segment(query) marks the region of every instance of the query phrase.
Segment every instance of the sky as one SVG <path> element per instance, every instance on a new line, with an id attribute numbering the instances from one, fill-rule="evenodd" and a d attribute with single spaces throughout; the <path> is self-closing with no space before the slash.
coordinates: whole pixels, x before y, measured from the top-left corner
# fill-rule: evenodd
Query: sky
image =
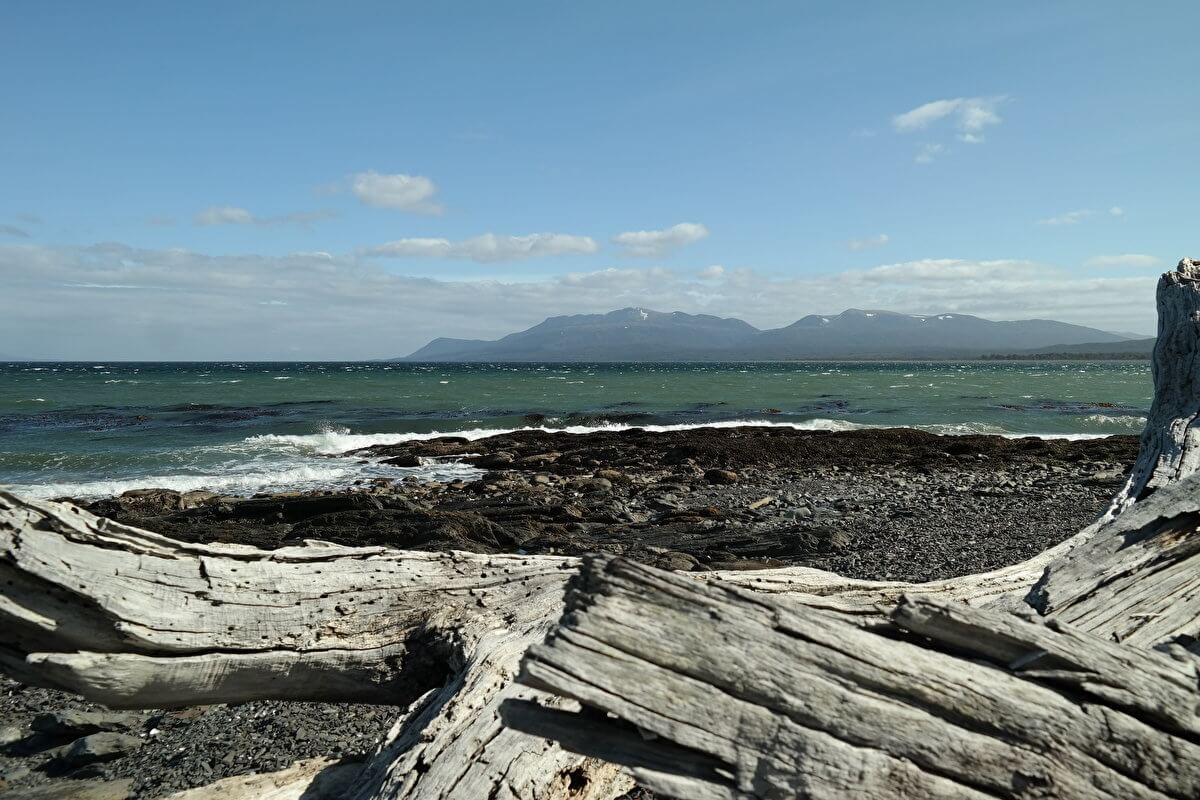
<path id="1" fill-rule="evenodd" d="M 1183 256 L 1199 255 L 1200 90 L 1194 41 L 1200 10 L 1196 2 L 732 2 L 220 2 L 192 3 L 8 0 L 0 12 L 0 358 L 107 360 L 372 359 L 408 354 L 436 336 L 494 338 L 559 314 L 602 312 L 629 306 L 739 317 L 763 329 L 855 306 L 913 313 L 968 312 L 993 319 L 1049 318 L 1131 333 L 1154 333 L 1154 281 Z"/>

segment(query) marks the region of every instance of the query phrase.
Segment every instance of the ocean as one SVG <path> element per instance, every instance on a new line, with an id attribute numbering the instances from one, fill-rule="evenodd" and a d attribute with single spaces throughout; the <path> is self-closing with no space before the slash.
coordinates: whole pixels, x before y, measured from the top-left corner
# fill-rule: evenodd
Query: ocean
<path id="1" fill-rule="evenodd" d="M 0 363 L 0 487 L 38 497 L 102 497 L 134 488 L 205 489 L 232 494 L 345 486 L 356 480 L 375 477 L 471 477 L 475 468 L 452 463 L 396 468 L 340 455 L 356 447 L 450 434 L 475 438 L 519 428 L 548 428 L 579 432 L 600 428 L 669 428 L 765 424 L 828 430 L 907 426 L 947 435 L 975 433 L 1080 438 L 1141 432 L 1153 394 L 1148 362 L 1005 362 L 633 364 L 416 364 L 317 363 Z"/>

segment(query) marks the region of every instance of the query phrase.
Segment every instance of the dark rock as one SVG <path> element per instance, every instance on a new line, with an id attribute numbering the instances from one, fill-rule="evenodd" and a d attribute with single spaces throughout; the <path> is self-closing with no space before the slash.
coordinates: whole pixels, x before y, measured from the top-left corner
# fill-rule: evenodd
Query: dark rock
<path id="1" fill-rule="evenodd" d="M 325 496 L 310 496 L 290 497 L 285 494 L 278 494 L 242 502 L 233 507 L 230 517 L 245 519 L 278 519 L 285 522 L 293 523 L 322 515 L 352 511 L 379 511 L 383 508 L 379 500 L 371 495 L 359 491 Z"/>
<path id="2" fill-rule="evenodd" d="M 696 557 L 690 554 L 677 551 L 668 551 L 642 559 L 651 565 L 663 569 L 682 571 L 690 571 L 702 569 L 702 565 Z"/>
<path id="3" fill-rule="evenodd" d="M 594 472 L 594 478 L 604 479 L 614 483 L 626 484 L 631 482 L 629 476 L 619 470 L 611 469 L 601 469 Z"/>
<path id="4" fill-rule="evenodd" d="M 144 721 L 139 715 L 130 713 L 95 711 L 60 710 L 36 716 L 31 723 L 31 729 L 36 732 L 62 738 L 75 738 L 101 732 L 127 732 L 140 728 Z"/>
<path id="5" fill-rule="evenodd" d="M 590 492 L 607 492 L 612 490 L 613 486 L 609 480 L 602 478 L 575 478 L 567 482 L 567 487 L 576 491 L 587 493 Z"/>
<path id="6" fill-rule="evenodd" d="M 477 458 L 471 461 L 474 465 L 484 469 L 491 469 L 504 468 L 509 466 L 514 462 L 515 458 L 513 453 L 505 451 L 496 451 Z"/>
<path id="7" fill-rule="evenodd" d="M 62 767 L 72 768 L 117 759 L 141 747 L 145 743 L 141 738 L 113 732 L 103 732 L 92 734 L 79 739 L 64 748 L 56 757 L 55 762 Z"/>
<path id="8" fill-rule="evenodd" d="M 421 466 L 422 462 L 419 456 L 410 453 L 383 459 L 380 463 L 398 467 L 417 467 Z"/>
<path id="9" fill-rule="evenodd" d="M 160 515 L 183 509 L 183 505 L 180 493 L 172 490 L 162 489 L 137 489 L 128 491 L 117 497 L 101 501 L 95 505 L 100 508 L 95 512 L 107 516 L 114 516 L 119 514 Z"/>
<path id="10" fill-rule="evenodd" d="M 560 458 L 561 454 L 557 452 L 545 452 L 522 457 L 516 460 L 516 464 L 524 468 L 535 468 L 544 467 L 555 462 Z"/>
<path id="11" fill-rule="evenodd" d="M 738 482 L 739 478 L 738 474 L 730 470 L 720 469 L 709 469 L 704 474 L 705 480 L 711 484 L 724 485 L 733 484 Z"/>

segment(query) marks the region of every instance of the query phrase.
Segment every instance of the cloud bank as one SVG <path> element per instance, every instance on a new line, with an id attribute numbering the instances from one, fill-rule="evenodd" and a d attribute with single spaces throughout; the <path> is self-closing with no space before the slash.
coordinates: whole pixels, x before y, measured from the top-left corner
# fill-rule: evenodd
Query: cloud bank
<path id="1" fill-rule="evenodd" d="M 1150 268 L 1156 267 L 1162 264 L 1162 260 L 1152 255 L 1140 254 L 1123 254 L 1117 255 L 1096 256 L 1088 259 L 1085 264 L 1090 267 L 1127 267 Z"/>
<path id="2" fill-rule="evenodd" d="M 407 354 L 436 336 L 495 338 L 557 314 L 590 313 L 632 306 L 739 317 L 761 327 L 783 326 L 808 313 L 833 313 L 849 307 L 877 307 L 912 313 L 959 312 L 997 319 L 1052 318 L 1110 329 L 1153 331 L 1155 277 L 1152 273 L 1133 277 L 1085 275 L 1051 265 L 1019 260 L 927 259 L 883 264 L 870 269 L 786 278 L 747 269 L 612 268 L 569 273 L 540 280 L 446 281 L 392 274 L 367 258 L 316 252 L 281 256 L 209 255 L 180 249 L 146 250 L 112 242 L 77 248 L 13 243 L 0 246 L 0 338 L 12 356 L 71 359 L 369 359 Z"/>
<path id="3" fill-rule="evenodd" d="M 453 241 L 442 238 L 409 238 L 392 241 L 366 250 L 365 255 L 402 258 L 461 258 L 483 263 L 503 262 L 533 257 L 592 254 L 598 251 L 598 244 L 588 236 L 552 233 L 540 233 L 521 236 L 497 236 L 491 232 L 465 240 Z"/>
<path id="4" fill-rule="evenodd" d="M 308 226 L 315 222 L 336 217 L 338 213 L 329 209 L 296 212 L 274 217 L 265 217 L 259 216 L 244 208 L 228 206 L 214 206 L 197 213 L 193 219 L 194 223 L 201 226 L 240 225 L 255 225 L 264 226 L 284 224 L 296 224 L 302 226 Z M 152 225 L 170 225 L 169 219 L 164 217 L 153 217 L 146 221 Z"/>

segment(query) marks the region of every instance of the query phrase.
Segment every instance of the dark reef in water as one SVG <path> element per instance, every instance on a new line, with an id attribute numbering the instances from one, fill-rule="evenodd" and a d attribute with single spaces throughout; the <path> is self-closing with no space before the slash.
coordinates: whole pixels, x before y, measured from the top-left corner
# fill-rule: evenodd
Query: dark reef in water
<path id="1" fill-rule="evenodd" d="M 453 436 L 361 449 L 351 455 L 402 467 L 432 461 L 462 461 L 488 471 L 475 481 L 398 483 L 385 479 L 339 491 L 285 493 L 246 499 L 199 492 L 142 491 L 92 503 L 91 511 L 186 540 L 240 542 L 268 548 L 298 539 L 322 539 L 350 545 L 383 545 L 410 549 L 577 554 L 604 549 L 675 569 L 742 568 L 802 564 L 831 568 L 856 577 L 925 580 L 998 567 L 1029 556 L 1080 527 L 1114 490 L 1124 464 L 1133 462 L 1137 444 L 1130 435 L 1081 441 L 1006 438 L 984 435 L 946 437 L 906 428 L 826 432 L 772 426 L 650 432 L 638 429 L 580 434 L 529 429 L 475 441 Z M 965 544 L 957 531 L 972 530 L 975 539 Z"/>

